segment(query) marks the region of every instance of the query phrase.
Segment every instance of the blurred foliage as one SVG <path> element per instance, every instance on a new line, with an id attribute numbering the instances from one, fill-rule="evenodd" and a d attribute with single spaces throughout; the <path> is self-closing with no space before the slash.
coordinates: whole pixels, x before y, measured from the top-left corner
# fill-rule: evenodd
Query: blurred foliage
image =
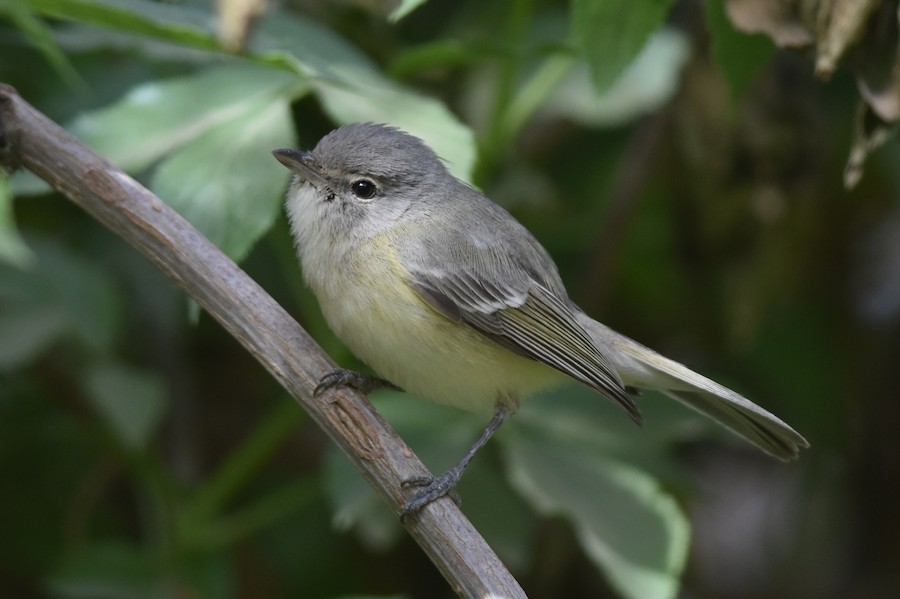
<path id="1" fill-rule="evenodd" d="M 360 367 L 328 330 L 299 271 L 280 205 L 288 174 L 268 153 L 279 146 L 309 147 L 337 124 L 361 120 L 391 122 L 424 138 L 459 176 L 473 182 L 522 220 L 555 256 L 574 300 L 603 321 L 759 401 L 803 432 L 814 446 L 795 464 L 778 464 L 659 395 L 639 398 L 648 424 L 638 430 L 598 396 L 576 386 L 527 402 L 467 472 L 460 489 L 464 510 L 533 597 L 890 597 L 900 595 L 900 487 L 900 372 L 900 169 L 900 149 L 889 139 L 897 89 L 884 73 L 896 58 L 896 2 L 869 3 L 854 17 L 839 0 L 812 20 L 788 2 L 609 0 L 475 2 L 297 2 L 101 0 L 7 0 L 0 5 L 0 79 L 169 202 L 247 269 L 344 365 Z M 301 411 L 217 325 L 204 316 L 191 325 L 183 295 L 140 256 L 33 177 L 19 173 L 0 180 L 0 595 L 14 597 L 447 597 L 452 593 L 386 508 Z M 435 472 L 451 465 L 488 419 L 382 392 L 372 400 Z M 857 188 L 843 189 L 849 155 Z"/>

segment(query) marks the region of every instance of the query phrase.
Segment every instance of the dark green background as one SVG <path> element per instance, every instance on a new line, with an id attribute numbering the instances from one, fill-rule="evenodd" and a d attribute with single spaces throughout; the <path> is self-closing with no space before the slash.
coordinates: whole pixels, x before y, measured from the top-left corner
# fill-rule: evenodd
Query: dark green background
<path id="1" fill-rule="evenodd" d="M 689 516 L 693 537 L 680 596 L 712 598 L 894 597 L 900 590 L 900 153 L 892 141 L 870 158 L 860 186 L 849 192 L 841 185 L 858 100 L 854 79 L 843 69 L 828 84 L 813 79 L 811 61 L 798 53 L 776 51 L 766 39 L 729 32 L 696 1 L 678 2 L 667 19 L 694 47 L 673 97 L 647 114 L 604 129 L 538 112 L 510 131 L 502 126 L 523 75 L 565 41 L 543 32 L 566 30 L 567 4 L 555 2 L 430 2 L 395 25 L 363 6 L 288 5 L 278 9 L 310 15 L 360 48 L 385 72 L 443 102 L 464 121 L 473 121 L 480 154 L 474 182 L 526 224 L 554 256 L 575 302 L 603 322 L 739 390 L 791 423 L 813 445 L 795 464 L 779 464 L 692 418 L 667 438 L 663 457 L 631 456 L 655 476 Z M 38 259 L 30 271 L 0 265 L 0 595 L 7 597 L 336 597 L 356 594 L 446 598 L 451 592 L 414 544 L 389 526 L 381 539 L 331 527 L 332 454 L 327 440 L 240 346 L 204 313 L 193 323 L 183 295 L 131 249 L 60 196 L 46 194 L 16 199 L 15 221 Z M 0 78 L 59 123 L 111 103 L 139 82 L 199 72 L 211 61 L 128 34 L 47 20 L 82 83 L 65 79 L 10 21 L 0 21 Z M 530 522 L 526 537 L 490 536 L 532 598 L 615 596 L 562 518 L 538 517 L 514 497 L 507 508 Z M 283 215 L 241 264 L 344 365 L 357 365 L 325 327 L 297 266 Z M 462 490 L 464 511 L 482 512 L 501 473 L 504 455 L 490 446 Z M 97 407 L 97 398 L 116 397 L 119 389 L 140 404 L 140 392 L 160 399 L 158 414 L 143 415 L 135 431 Z M 335 126 L 312 95 L 291 106 L 303 148 Z M 610 428 L 633 436 L 633 447 L 658 447 L 662 428 L 641 430 L 610 412 Z M 732 44 L 725 63 L 715 61 L 709 47 L 722 39 Z"/>

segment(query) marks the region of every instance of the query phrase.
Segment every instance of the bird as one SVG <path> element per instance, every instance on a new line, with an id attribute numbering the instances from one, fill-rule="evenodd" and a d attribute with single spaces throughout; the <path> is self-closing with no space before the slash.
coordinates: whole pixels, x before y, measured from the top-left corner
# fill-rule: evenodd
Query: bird
<path id="1" fill-rule="evenodd" d="M 529 396 L 574 379 L 619 406 L 635 423 L 643 420 L 634 396 L 642 389 L 657 390 L 716 421 L 771 456 L 788 462 L 810 443 L 784 421 L 736 392 L 592 319 L 570 299 L 551 256 L 523 224 L 481 192 L 453 175 L 433 150 L 419 138 L 386 124 L 355 123 L 342 126 L 324 136 L 312 151 L 277 149 L 272 154 L 294 174 L 284 202 L 304 278 L 314 293 L 330 328 L 377 376 L 341 369 L 326 374 L 315 389 L 317 395 L 346 384 L 367 392 L 386 384 L 442 404 L 470 410 L 494 410 L 486 429 L 456 465 L 442 475 L 408 478 L 401 486 L 416 489 L 399 512 L 405 518 L 452 491 L 476 453 Z"/>

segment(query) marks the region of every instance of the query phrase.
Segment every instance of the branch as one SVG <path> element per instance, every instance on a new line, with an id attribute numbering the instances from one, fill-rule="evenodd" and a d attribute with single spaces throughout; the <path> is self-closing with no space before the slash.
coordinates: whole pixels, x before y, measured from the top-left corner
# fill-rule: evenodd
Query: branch
<path id="1" fill-rule="evenodd" d="M 207 311 L 259 361 L 341 449 L 398 516 L 404 501 L 400 481 L 428 473 L 421 462 L 361 394 L 350 390 L 331 391 L 316 399 L 311 391 L 323 374 L 337 367 L 299 325 L 240 268 L 171 208 L 125 173 L 117 169 L 24 101 L 11 86 L 0 83 L 0 165 L 9 172 L 21 166 L 31 170 L 146 256 Z M 404 525 L 459 595 L 466 597 L 525 597 L 520 586 L 451 499 L 443 498 L 429 505 Z"/>

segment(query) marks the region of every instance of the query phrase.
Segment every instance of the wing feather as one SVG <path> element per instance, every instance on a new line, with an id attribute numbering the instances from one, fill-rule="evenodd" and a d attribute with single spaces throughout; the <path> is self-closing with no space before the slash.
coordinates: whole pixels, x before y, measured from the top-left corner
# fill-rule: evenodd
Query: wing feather
<path id="1" fill-rule="evenodd" d="M 579 324 L 565 302 L 535 281 L 529 281 L 530 287 L 526 292 L 502 287 L 495 283 L 477 280 L 472 273 L 429 275 L 420 271 L 411 273 L 413 287 L 431 307 L 447 317 L 466 324 L 512 351 L 548 365 L 597 390 L 619 405 L 638 423 L 642 420 L 639 410 L 627 393 L 611 362 L 597 347 Z"/>
<path id="2" fill-rule="evenodd" d="M 429 220 L 428 236 L 407 235 L 398 239 L 398 256 L 407 272 L 409 286 L 435 311 L 456 322 L 464 323 L 500 345 L 518 354 L 543 363 L 597 390 L 622 407 L 636 421 L 641 422 L 640 413 L 627 392 L 610 359 L 578 322 L 553 261 L 537 240 L 503 209 L 461 182 L 439 189 L 441 205 L 463 203 L 465 209 L 427 210 L 419 216 Z"/>

